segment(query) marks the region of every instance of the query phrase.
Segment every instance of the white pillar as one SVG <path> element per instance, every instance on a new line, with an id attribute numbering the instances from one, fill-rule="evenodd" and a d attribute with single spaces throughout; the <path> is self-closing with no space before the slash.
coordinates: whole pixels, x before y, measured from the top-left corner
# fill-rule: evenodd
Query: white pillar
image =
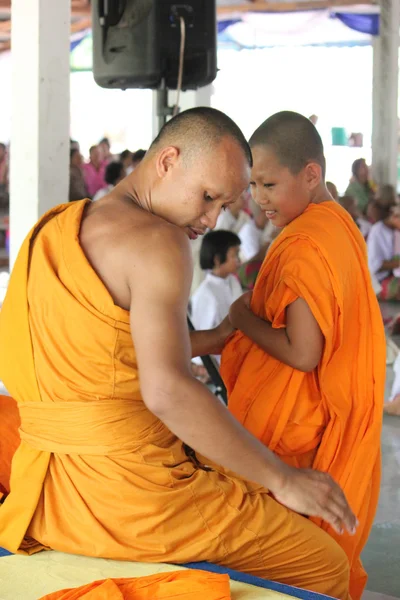
<path id="1" fill-rule="evenodd" d="M 380 5 L 381 10 L 380 17 L 380 36 L 375 39 L 373 49 L 373 115 L 372 154 L 373 176 L 378 184 L 391 184 L 397 187 L 398 127 L 398 75 L 399 67 L 398 62 L 400 15 L 400 0 L 381 0 Z"/>
<path id="2" fill-rule="evenodd" d="M 181 93 L 179 103 L 181 112 L 185 110 L 199 106 L 211 106 L 211 99 L 214 92 L 213 83 L 204 87 L 199 88 L 196 90 L 189 90 Z M 153 139 L 157 136 L 159 128 L 157 113 L 157 92 L 153 90 Z M 176 90 L 168 91 L 168 102 L 170 106 L 175 106 L 177 94 Z"/>
<path id="3" fill-rule="evenodd" d="M 12 0 L 12 113 L 10 163 L 10 266 L 12 266 L 25 236 L 41 215 L 53 206 L 68 201 L 69 169 L 69 90 L 70 0 Z"/>

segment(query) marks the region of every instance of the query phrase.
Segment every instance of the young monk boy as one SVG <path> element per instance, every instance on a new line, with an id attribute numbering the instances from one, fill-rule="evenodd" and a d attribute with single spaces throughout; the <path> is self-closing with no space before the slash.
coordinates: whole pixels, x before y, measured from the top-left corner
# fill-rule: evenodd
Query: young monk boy
<path id="1" fill-rule="evenodd" d="M 370 531 L 378 499 L 380 471 L 380 440 L 385 368 L 385 341 L 381 317 L 368 269 L 365 243 L 359 230 L 350 215 L 330 197 L 325 185 L 325 160 L 321 138 L 311 122 L 297 113 L 281 112 L 268 119 L 256 130 L 250 141 L 254 160 L 251 178 L 252 195 L 274 225 L 283 229 L 269 250 L 252 293 L 241 297 L 231 308 L 230 316 L 232 323 L 238 330 L 225 347 L 222 358 L 222 373 L 228 388 L 230 410 L 249 431 L 289 464 L 329 472 L 343 487 L 360 522 L 356 536 L 338 536 L 331 528 L 327 528 L 347 553 L 351 566 L 351 593 L 353 600 L 360 599 L 367 577 L 358 558 Z"/>

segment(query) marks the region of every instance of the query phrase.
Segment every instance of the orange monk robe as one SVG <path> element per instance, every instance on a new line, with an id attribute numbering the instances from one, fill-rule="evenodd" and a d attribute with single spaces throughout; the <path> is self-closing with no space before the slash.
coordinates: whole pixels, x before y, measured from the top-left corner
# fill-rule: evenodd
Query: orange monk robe
<path id="1" fill-rule="evenodd" d="M 0 428 L 0 499 L 3 494 L 9 491 L 9 483 L 11 468 L 11 464 L 12 458 L 20 442 L 18 431 L 20 424 L 19 411 L 16 403 L 11 397 L 5 396 L 0 396 L 0 419 L 1 423 Z"/>
<path id="2" fill-rule="evenodd" d="M 325 344 L 320 364 L 313 372 L 303 373 L 271 357 L 240 332 L 236 333 L 226 346 L 222 358 L 222 374 L 228 389 L 230 410 L 244 426 L 289 464 L 329 472 L 343 489 L 360 522 L 357 534 L 338 536 L 325 523 L 321 524 L 345 549 L 352 567 L 352 583 L 350 591 L 354 600 L 360 598 L 367 578 L 358 558 L 370 532 L 378 500 L 380 480 L 380 441 L 385 373 L 385 337 L 378 303 L 372 287 L 366 259 L 366 247 L 362 236 L 350 216 L 336 202 L 327 202 L 317 205 L 310 205 L 305 212 L 286 227 L 271 246 L 258 277 L 251 301 L 251 310 L 277 328 L 285 327 L 286 308 L 298 298 L 304 298 L 323 332 Z"/>
<path id="3" fill-rule="evenodd" d="M 45 215 L 25 240 L 14 267 L 0 315 L 0 378 L 17 403 L 21 419 L 20 443 L 13 458 L 10 481 L 10 493 L 0 507 L 0 547 L 30 554 L 46 547 L 67 553 L 129 561 L 182 563 L 205 561 L 348 600 L 347 570 L 341 550 L 327 534 L 302 517 L 281 506 L 259 485 L 246 481 L 207 461 L 208 471 L 186 457 L 182 442 L 146 407 L 141 396 L 136 356 L 131 337 L 129 312 L 118 307 L 89 263 L 79 243 L 79 232 L 87 200 L 57 207 Z"/>
<path id="4" fill-rule="evenodd" d="M 170 600 L 223 600 L 230 600 L 231 596 L 228 575 L 215 574 L 202 571 L 187 570 L 163 573 L 136 578 L 123 578 L 98 581 L 76 588 L 63 590 L 46 595 L 40 600 Z"/>

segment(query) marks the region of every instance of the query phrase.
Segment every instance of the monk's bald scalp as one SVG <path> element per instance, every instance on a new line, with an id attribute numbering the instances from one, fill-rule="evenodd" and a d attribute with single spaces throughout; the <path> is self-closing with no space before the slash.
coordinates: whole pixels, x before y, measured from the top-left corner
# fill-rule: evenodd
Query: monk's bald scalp
<path id="1" fill-rule="evenodd" d="M 248 164 L 252 167 L 252 157 L 250 147 L 241 130 L 231 118 L 221 111 L 208 107 L 197 107 L 185 111 L 179 114 L 166 123 L 150 147 L 150 152 L 162 146 L 173 146 L 178 147 L 184 157 L 195 156 L 197 152 L 202 151 L 207 153 L 221 142 L 224 137 L 231 137 L 241 148 Z"/>
<path id="2" fill-rule="evenodd" d="M 290 170 L 292 174 L 296 175 L 311 162 L 315 162 L 321 166 L 323 179 L 325 176 L 326 164 L 323 145 L 320 135 L 311 121 L 299 113 L 288 111 L 283 111 L 275 114 L 262 123 L 250 138 L 250 147 L 263 146 L 272 149 L 279 162 Z"/>

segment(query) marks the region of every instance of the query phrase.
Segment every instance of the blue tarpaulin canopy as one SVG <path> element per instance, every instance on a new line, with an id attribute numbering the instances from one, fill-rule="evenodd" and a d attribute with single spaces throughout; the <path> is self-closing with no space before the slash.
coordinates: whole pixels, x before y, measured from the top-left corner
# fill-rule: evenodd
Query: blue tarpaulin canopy
<path id="1" fill-rule="evenodd" d="M 285 12 L 259 12 L 233 13 L 226 16 L 218 21 L 218 43 L 220 47 L 239 49 L 291 46 L 343 46 L 370 45 L 371 37 L 379 34 L 379 8 L 375 6 L 363 7 L 355 6 L 353 10 L 350 6 L 344 11 L 339 10 L 331 11 L 325 9 L 305 11 Z M 87 71 L 92 70 L 92 39 L 90 30 L 85 30 L 73 35 L 71 39 L 71 71 Z"/>

